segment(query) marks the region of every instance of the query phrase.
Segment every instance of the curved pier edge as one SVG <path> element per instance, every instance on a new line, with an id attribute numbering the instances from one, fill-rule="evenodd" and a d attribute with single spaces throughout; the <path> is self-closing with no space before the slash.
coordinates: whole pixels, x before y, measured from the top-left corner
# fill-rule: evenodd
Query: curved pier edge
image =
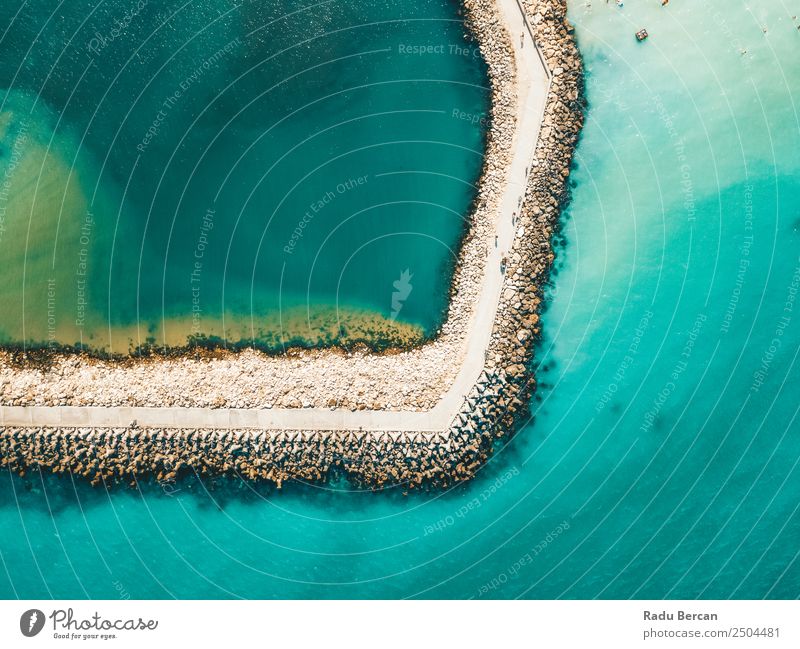
<path id="1" fill-rule="evenodd" d="M 558 228 L 561 211 L 569 198 L 567 180 L 574 150 L 583 122 L 583 67 L 566 15 L 566 0 L 519 0 L 552 77 L 535 154 L 508 259 L 501 295 L 483 371 L 448 428 L 440 432 L 290 431 L 245 429 L 117 428 L 42 426 L 5 426 L 0 429 L 0 465 L 24 475 L 30 469 L 82 475 L 96 485 L 135 480 L 149 476 L 168 483 L 187 473 L 202 475 L 237 475 L 245 479 L 271 481 L 279 486 L 287 480 L 317 482 L 327 479 L 335 471 L 343 471 L 354 484 L 374 488 L 402 484 L 411 487 L 442 488 L 473 477 L 491 455 L 496 440 L 508 434 L 528 416 L 527 404 L 535 386 L 531 368 L 539 327 L 542 294 L 554 256 L 550 241 Z M 464 0 L 471 30 L 490 40 L 503 31 L 494 7 L 487 8 L 482 0 Z"/>

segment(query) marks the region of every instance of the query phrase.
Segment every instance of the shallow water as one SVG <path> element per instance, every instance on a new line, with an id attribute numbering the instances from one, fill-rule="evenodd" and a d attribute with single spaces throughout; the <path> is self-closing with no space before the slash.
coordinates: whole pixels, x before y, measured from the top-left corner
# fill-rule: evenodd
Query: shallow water
<path id="1" fill-rule="evenodd" d="M 629 1 L 621 12 L 611 3 L 573 4 L 571 12 L 588 69 L 589 116 L 577 157 L 573 203 L 567 215 L 540 353 L 540 388 L 532 407 L 535 419 L 498 452 L 474 482 L 443 494 L 355 493 L 343 485 L 254 491 L 239 482 L 211 490 L 199 483 L 106 492 L 66 480 L 2 478 L 0 593 L 30 597 L 526 597 L 530 598 L 793 597 L 800 595 L 800 431 L 798 405 L 800 322 L 795 299 L 800 277 L 800 194 L 797 151 L 800 144 L 798 49 L 798 3 L 761 3 L 757 8 L 718 0 L 696 3 L 673 0 L 666 8 Z M 647 42 L 637 45 L 632 33 L 643 25 L 651 32 Z"/>
<path id="2" fill-rule="evenodd" d="M 188 336 L 215 336 L 234 343 L 244 340 L 275 348 L 286 342 L 332 342 L 310 320 L 324 318 L 334 331 L 341 318 L 349 328 L 399 329 L 395 336 L 434 334 L 445 309 L 451 268 L 481 167 L 488 94 L 485 65 L 475 45 L 467 42 L 456 4 L 448 0 L 422 0 L 411 4 L 386 1 L 250 2 L 103 1 L 80 0 L 60 7 L 41 1 L 4 3 L 0 11 L 0 99 L 1 173 L 9 180 L 1 252 L 12 270 L 0 291 L 0 333 L 4 342 L 54 342 L 126 351 L 129 343 L 185 343 Z M 422 55 L 411 47 L 428 45 L 436 50 Z"/>

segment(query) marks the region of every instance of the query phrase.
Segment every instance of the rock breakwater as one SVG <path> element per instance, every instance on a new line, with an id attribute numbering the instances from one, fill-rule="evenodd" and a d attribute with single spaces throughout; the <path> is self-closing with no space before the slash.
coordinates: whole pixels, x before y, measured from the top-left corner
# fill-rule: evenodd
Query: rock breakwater
<path id="1" fill-rule="evenodd" d="M 280 483 L 290 479 L 319 481 L 342 469 L 355 484 L 376 488 L 391 484 L 439 487 L 470 478 L 488 458 L 498 437 L 508 434 L 524 416 L 534 381 L 529 371 L 539 330 L 542 293 L 553 258 L 551 241 L 568 195 L 567 182 L 572 156 L 583 122 L 582 65 L 566 16 L 566 0 L 522 0 L 528 22 L 551 77 L 542 126 L 506 266 L 502 290 L 484 368 L 449 427 L 439 432 L 233 430 L 7 426 L 0 430 L 0 464 L 16 471 L 42 470 L 83 475 L 95 484 L 132 480 L 147 474 L 167 483 L 188 472 L 237 475 Z M 517 109 L 514 49 L 496 5 L 482 0 L 464 0 L 467 23 L 487 63 L 492 83 L 492 110 L 485 165 L 474 210 L 455 272 L 448 316 L 437 339 L 417 349 L 394 354 L 343 353 L 335 350 L 308 350 L 282 357 L 269 357 L 254 351 L 195 358 L 133 360 L 121 364 L 76 356 L 55 357 L 44 368 L 19 363 L 7 352 L 0 360 L 0 387 L 3 405 L 117 405 L 247 407 L 317 407 L 386 410 L 425 410 L 432 409 L 453 382 L 465 353 L 465 341 L 484 278 L 488 243 L 493 237 L 501 189 L 507 181 Z"/>

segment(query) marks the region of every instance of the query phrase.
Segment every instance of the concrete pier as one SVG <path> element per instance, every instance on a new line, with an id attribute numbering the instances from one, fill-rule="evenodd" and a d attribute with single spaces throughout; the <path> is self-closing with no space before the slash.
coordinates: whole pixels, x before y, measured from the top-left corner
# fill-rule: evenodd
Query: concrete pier
<path id="1" fill-rule="evenodd" d="M 443 485 L 472 477 L 489 455 L 495 439 L 508 433 L 523 413 L 534 382 L 528 371 L 539 330 L 538 321 L 543 286 L 553 258 L 550 241 L 567 195 L 566 184 L 572 154 L 582 123 L 582 68 L 566 19 L 565 0 L 497 0 L 494 6 L 481 0 L 466 0 L 467 21 L 489 66 L 493 87 L 492 132 L 478 201 L 486 213 L 476 221 L 466 241 L 456 276 L 456 307 L 448 317 L 459 337 L 449 334 L 393 363 L 384 380 L 397 387 L 427 377 L 414 377 L 421 372 L 441 372 L 444 386 L 429 407 L 321 407 L 325 396 L 308 397 L 312 407 L 186 407 L 130 405 L 3 405 L 0 409 L 0 451 L 3 464 L 22 472 L 32 466 L 84 474 L 95 482 L 151 473 L 161 480 L 172 480 L 183 471 L 206 473 L 235 472 L 249 478 L 271 480 L 279 484 L 288 479 L 323 480 L 332 467 L 342 467 L 356 483 L 374 486 L 402 482 L 412 486 Z M 354 359 L 352 370 L 357 377 L 359 359 Z"/>

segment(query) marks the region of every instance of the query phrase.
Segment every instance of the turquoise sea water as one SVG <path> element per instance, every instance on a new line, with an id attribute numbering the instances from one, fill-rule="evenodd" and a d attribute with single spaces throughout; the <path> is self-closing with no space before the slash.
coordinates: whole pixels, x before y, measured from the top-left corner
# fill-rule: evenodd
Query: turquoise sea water
<path id="1" fill-rule="evenodd" d="M 399 489 L 377 494 L 354 492 L 344 484 L 255 491 L 246 483 L 188 483 L 169 488 L 94 490 L 77 481 L 5 476 L 0 482 L 0 590 L 6 597 L 193 597 L 722 598 L 793 598 L 800 595 L 800 424 L 798 418 L 800 319 L 796 298 L 800 275 L 800 138 L 797 5 L 792 3 L 692 2 L 673 0 L 667 7 L 629 0 L 621 11 L 612 3 L 574 4 L 570 11 L 587 64 L 588 119 L 576 160 L 573 203 L 567 215 L 539 357 L 541 386 L 532 406 L 533 420 L 497 453 L 476 481 L 445 493 L 403 496 Z M 632 33 L 644 25 L 652 36 L 638 45 Z"/>
<path id="2" fill-rule="evenodd" d="M 484 64 L 475 45 L 466 41 L 456 3 L 450 0 L 388 1 L 179 2 L 172 0 L 82 0 L 61 5 L 39 1 L 2 3 L 0 20 L 0 133 L 3 150 L 0 172 L 10 180 L 1 251 L 19 271 L 0 290 L 0 340 L 75 343 L 107 348 L 117 330 L 138 344 L 148 338 L 177 345 L 191 335 L 225 336 L 232 342 L 253 338 L 269 347 L 283 319 L 304 321 L 316 309 L 335 309 L 409 323 L 433 334 L 445 308 L 450 270 L 481 167 L 484 134 L 476 124 L 489 110 Z M 411 280 L 402 309 L 392 309 L 393 283 L 408 269 Z"/>

